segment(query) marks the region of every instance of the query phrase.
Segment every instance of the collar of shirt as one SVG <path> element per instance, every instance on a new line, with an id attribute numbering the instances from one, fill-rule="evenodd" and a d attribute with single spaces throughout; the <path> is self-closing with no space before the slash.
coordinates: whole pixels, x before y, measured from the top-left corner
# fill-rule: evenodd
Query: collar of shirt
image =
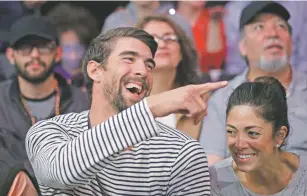
<path id="1" fill-rule="evenodd" d="M 287 97 L 291 96 L 292 95 L 294 91 L 301 91 L 307 88 L 307 75 L 304 73 L 296 71 L 293 68 L 292 71 L 292 79 L 290 83 L 288 92 L 287 93 Z M 232 82 L 229 84 L 233 89 L 237 88 L 240 84 L 247 81 L 247 75 L 249 70 L 247 67 L 241 74 L 234 78 Z"/>

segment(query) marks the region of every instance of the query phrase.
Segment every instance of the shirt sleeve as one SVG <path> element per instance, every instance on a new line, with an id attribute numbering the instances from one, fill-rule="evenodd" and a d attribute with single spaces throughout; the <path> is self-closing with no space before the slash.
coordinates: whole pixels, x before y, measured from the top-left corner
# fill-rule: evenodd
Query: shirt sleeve
<path id="1" fill-rule="evenodd" d="M 175 162 L 172 170 L 168 193 L 167 195 L 191 195 L 195 196 L 202 195 L 210 195 L 210 181 L 208 165 L 207 159 L 205 153 L 197 141 L 193 140 L 188 140 L 185 144 L 179 153 L 178 157 Z"/>
<path id="2" fill-rule="evenodd" d="M 68 127 L 58 122 L 65 121 L 65 115 L 59 116 L 57 123 L 53 120 L 48 120 L 39 122 L 32 127 L 29 131 L 26 138 L 26 148 L 28 156 L 37 178 L 40 183 L 51 187 L 63 189 L 69 187 L 73 187 L 86 184 L 103 168 L 103 160 L 110 156 L 138 143 L 159 134 L 158 129 L 154 119 L 148 107 L 146 99 L 143 100 L 124 111 L 110 118 L 106 121 L 90 129 L 85 131 L 73 139 L 67 134 Z M 76 130 L 81 128 L 76 126 Z"/>
<path id="3" fill-rule="evenodd" d="M 213 94 L 208 103 L 208 115 L 204 118 L 201 130 L 199 141 L 201 145 L 204 149 L 207 154 L 210 155 L 210 154 L 217 155 L 222 157 L 226 157 L 227 155 L 227 146 L 225 126 L 226 116 L 225 112 L 226 112 L 225 106 L 220 99 L 226 95 L 217 94 Z"/>
<path id="4" fill-rule="evenodd" d="M 211 192 L 211 196 L 222 196 L 221 190 L 219 186 L 218 185 L 217 173 L 216 169 L 211 166 L 212 167 L 209 167 L 210 178 Z"/>

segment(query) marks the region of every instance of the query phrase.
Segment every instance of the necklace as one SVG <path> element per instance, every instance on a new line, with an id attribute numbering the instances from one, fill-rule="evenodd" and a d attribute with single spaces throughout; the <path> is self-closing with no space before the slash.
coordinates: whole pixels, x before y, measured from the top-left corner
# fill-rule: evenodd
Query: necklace
<path id="1" fill-rule="evenodd" d="M 54 88 L 56 93 L 55 108 L 55 116 L 60 115 L 60 90 L 58 85 L 58 81 L 56 80 L 54 80 Z M 32 115 L 30 110 L 27 104 L 25 99 L 22 95 L 21 93 L 21 100 L 25 109 L 29 116 L 31 120 L 33 126 L 36 122 L 36 120 L 34 116 Z"/>

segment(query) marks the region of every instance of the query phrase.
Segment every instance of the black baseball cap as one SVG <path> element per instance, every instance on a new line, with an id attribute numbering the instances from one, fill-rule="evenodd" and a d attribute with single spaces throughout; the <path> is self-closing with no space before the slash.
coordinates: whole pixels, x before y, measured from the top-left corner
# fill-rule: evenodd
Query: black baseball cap
<path id="1" fill-rule="evenodd" d="M 288 21 L 290 17 L 290 14 L 287 9 L 280 4 L 276 2 L 270 1 L 253 1 L 243 9 L 240 19 L 240 29 L 241 29 L 246 25 L 252 22 L 252 21 L 258 14 L 263 13 L 270 13 L 278 15 L 286 21 Z"/>
<path id="2" fill-rule="evenodd" d="M 55 42 L 58 43 L 58 35 L 56 26 L 47 18 L 43 16 L 33 15 L 26 15 L 21 18 L 13 23 L 10 30 L 9 39 L 9 44 L 10 46 L 14 46 L 19 40 L 27 36 L 33 35 L 36 36 L 41 37 L 45 39 L 57 41 Z"/>

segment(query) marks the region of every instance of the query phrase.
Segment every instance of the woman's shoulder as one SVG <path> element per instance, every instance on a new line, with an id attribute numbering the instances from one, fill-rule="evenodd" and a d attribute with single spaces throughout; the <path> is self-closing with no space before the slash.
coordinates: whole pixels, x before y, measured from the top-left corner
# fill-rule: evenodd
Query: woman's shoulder
<path id="1" fill-rule="evenodd" d="M 243 194 L 241 184 L 234 171 L 232 167 L 232 157 L 225 159 L 209 167 L 210 177 L 211 187 L 213 196 L 221 196 L 219 195 L 226 196 L 231 196 L 235 195 L 239 196 Z"/>
<path id="2" fill-rule="evenodd" d="M 223 160 L 209 167 L 210 171 L 211 178 L 213 177 L 214 180 L 219 181 L 223 181 L 227 180 L 228 181 L 232 181 L 237 180 L 236 177 L 236 176 L 232 167 L 232 158 L 230 157 L 228 158 Z"/>
<path id="3" fill-rule="evenodd" d="M 289 183 L 287 187 L 284 191 L 285 194 L 288 195 L 292 195 L 303 196 L 307 195 L 307 155 L 299 155 L 299 165 L 295 174 L 291 181 Z"/>

